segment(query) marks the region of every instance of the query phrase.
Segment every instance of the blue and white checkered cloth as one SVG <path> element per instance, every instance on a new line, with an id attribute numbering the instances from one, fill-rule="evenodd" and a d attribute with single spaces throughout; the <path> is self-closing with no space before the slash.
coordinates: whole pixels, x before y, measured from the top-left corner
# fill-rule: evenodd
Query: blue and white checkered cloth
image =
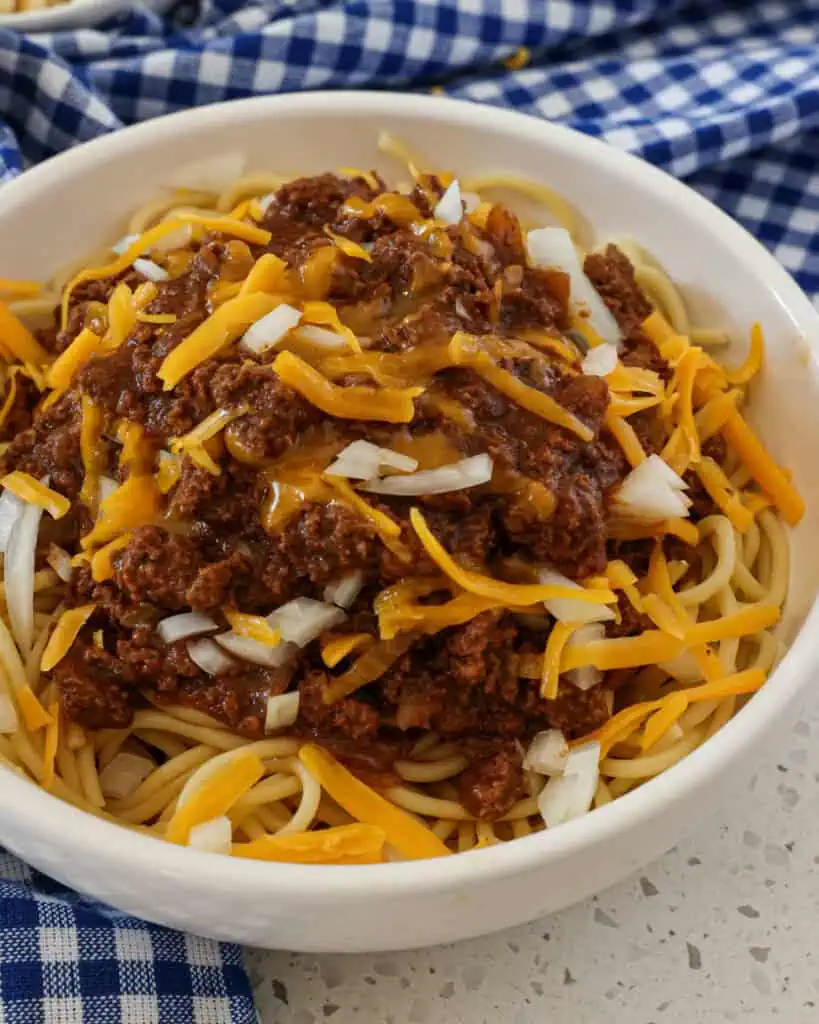
<path id="1" fill-rule="evenodd" d="M 239 948 L 183 934 L 143 922 L 82 897 L 0 851 L 0 1024 L 256 1024 L 257 1016 Z"/>
<path id="2" fill-rule="evenodd" d="M 819 298 L 819 0 L 250 0 L 182 0 L 165 19 L 138 6 L 94 29 L 24 37 L 0 30 L 0 182 L 32 163 L 120 126 L 190 106 L 252 95 L 322 88 L 441 89 L 450 95 L 522 110 L 604 138 L 684 178 L 744 224 L 791 271 L 809 294 Z M 247 985 L 236 950 L 178 936 L 97 907 L 40 878 L 0 861 L 0 1024 L 51 1022 L 243 1021 L 252 1019 Z M 505 63 L 522 46 L 532 52 L 528 66 L 511 71 Z"/>

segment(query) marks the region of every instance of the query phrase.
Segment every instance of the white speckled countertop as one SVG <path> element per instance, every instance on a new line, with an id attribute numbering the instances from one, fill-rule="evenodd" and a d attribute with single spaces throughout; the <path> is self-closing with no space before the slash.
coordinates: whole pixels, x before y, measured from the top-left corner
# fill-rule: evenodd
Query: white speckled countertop
<path id="1" fill-rule="evenodd" d="M 719 819 L 704 822 L 699 832 L 635 878 L 545 920 L 484 939 L 425 951 L 340 957 L 247 951 L 262 1024 L 587 1024 L 715 1024 L 780 1020 L 785 1024 L 818 1024 L 819 1008 L 819 700 L 783 738 L 777 761 L 767 763 Z"/>

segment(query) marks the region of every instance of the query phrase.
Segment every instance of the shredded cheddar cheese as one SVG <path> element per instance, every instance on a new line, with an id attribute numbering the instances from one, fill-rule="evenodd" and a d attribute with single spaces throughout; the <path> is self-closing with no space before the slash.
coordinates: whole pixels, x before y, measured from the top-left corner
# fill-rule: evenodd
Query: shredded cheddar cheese
<path id="1" fill-rule="evenodd" d="M 165 836 L 168 841 L 184 845 L 187 841 L 192 827 L 225 815 L 235 802 L 252 788 L 265 773 L 264 763 L 255 753 L 244 752 L 219 767 L 208 781 L 193 792 L 183 805 L 176 810 L 168 823 Z"/>
<path id="2" fill-rule="evenodd" d="M 716 504 L 720 507 L 732 524 L 739 532 L 744 533 L 749 529 L 753 521 L 753 515 L 748 509 L 744 507 L 723 470 L 716 461 L 708 457 L 704 457 L 695 465 L 694 469 L 705 489 Z"/>
<path id="3" fill-rule="evenodd" d="M 24 363 L 29 362 L 35 365 L 42 365 L 49 362 L 49 355 L 41 346 L 36 339 L 4 302 L 0 299 L 0 341 L 5 349 L 12 354 L 14 358 Z"/>
<path id="4" fill-rule="evenodd" d="M 64 611 L 51 635 L 41 658 L 41 671 L 48 672 L 67 654 L 83 626 L 96 609 L 96 604 L 88 604 Z"/>
<path id="5" fill-rule="evenodd" d="M 627 460 L 632 468 L 639 466 L 647 457 L 640 441 L 633 427 L 623 417 L 616 415 L 608 408 L 605 419 L 607 428 L 620 446 Z"/>
<path id="6" fill-rule="evenodd" d="M 117 537 L 94 552 L 90 560 L 92 577 L 95 582 L 101 582 L 114 576 L 113 556 L 118 552 L 124 549 L 130 542 L 132 535 L 130 531 Z"/>
<path id="7" fill-rule="evenodd" d="M 677 692 L 669 695 L 665 702 L 663 707 L 653 713 L 646 723 L 640 742 L 641 749 L 645 752 L 661 740 L 687 709 L 689 705 L 689 699 L 684 692 Z"/>
<path id="8" fill-rule="evenodd" d="M 556 598 L 565 598 L 592 604 L 608 604 L 615 602 L 615 595 L 609 590 L 577 589 L 555 585 L 517 584 L 496 580 L 473 571 L 462 568 L 446 551 L 430 530 L 419 508 L 412 508 L 410 515 L 411 523 L 429 557 L 438 565 L 440 569 L 462 589 L 478 596 L 495 600 L 501 605 L 526 607 Z"/>
<path id="9" fill-rule="evenodd" d="M 371 420 L 393 423 L 410 423 L 414 415 L 413 400 L 423 393 L 423 387 L 393 388 L 372 388 L 361 386 L 338 387 L 316 370 L 293 353 L 281 352 L 273 363 L 273 369 L 282 381 L 298 392 L 312 404 L 326 413 L 339 418 Z"/>
<path id="10" fill-rule="evenodd" d="M 71 504 L 69 499 L 50 488 L 27 473 L 18 470 L 5 475 L 0 480 L 0 484 L 23 501 L 39 506 L 49 513 L 55 519 L 60 519 L 70 510 Z"/>
<path id="11" fill-rule="evenodd" d="M 281 303 L 279 297 L 259 292 L 254 292 L 228 300 L 166 356 L 157 373 L 163 382 L 165 391 L 171 390 L 198 365 L 217 354 L 224 347 L 244 333 L 250 325 L 269 313 Z"/>
<path id="12" fill-rule="evenodd" d="M 450 855 L 450 851 L 432 831 L 389 802 L 354 776 L 324 749 L 312 744 L 306 744 L 299 750 L 299 758 L 306 768 L 334 800 L 355 819 L 382 829 L 388 842 L 408 858 L 417 859 Z"/>
<path id="13" fill-rule="evenodd" d="M 265 617 L 256 615 L 239 612 L 233 609 L 225 609 L 224 614 L 234 633 L 254 640 L 271 648 L 278 646 L 281 640 L 281 632 L 270 625 Z"/>
<path id="14" fill-rule="evenodd" d="M 82 538 L 81 545 L 84 550 L 106 543 L 122 533 L 153 522 L 159 514 L 159 491 L 152 476 L 132 474 L 120 487 L 101 503 L 97 522 L 89 534 Z"/>
<path id="15" fill-rule="evenodd" d="M 18 299 L 37 297 L 43 291 L 43 286 L 40 282 L 34 281 L 12 279 L 0 277 L 0 294 L 8 295 Z"/>
<path id="16" fill-rule="evenodd" d="M 341 502 L 370 524 L 385 545 L 404 562 L 411 561 L 411 553 L 401 541 L 401 526 L 383 512 L 369 504 L 350 484 L 345 478 L 326 474 L 321 478 L 336 491 Z"/>
<path id="17" fill-rule="evenodd" d="M 550 632 L 543 658 L 543 666 L 541 676 L 541 698 L 548 700 L 554 700 L 558 694 L 561 659 L 566 645 L 572 634 L 578 627 L 578 623 L 564 622 L 555 622 Z"/>
<path id="18" fill-rule="evenodd" d="M 546 420 L 574 433 L 585 441 L 590 441 L 594 433 L 573 414 L 561 406 L 551 397 L 524 383 L 508 371 L 498 366 L 487 352 L 477 347 L 474 339 L 462 332 L 457 332 L 450 342 L 449 352 L 453 365 L 466 366 L 474 370 L 491 385 L 522 407 Z"/>
<path id="19" fill-rule="evenodd" d="M 117 429 L 117 438 L 122 446 L 119 461 L 120 466 L 135 474 L 144 474 L 149 472 L 152 466 L 154 458 L 154 444 L 147 439 L 143 428 L 140 424 L 121 419 Z"/>
<path id="20" fill-rule="evenodd" d="M 84 328 L 66 349 L 61 353 L 50 367 L 46 377 L 47 385 L 60 394 L 68 390 L 77 371 L 89 361 L 91 357 L 100 351 L 102 342 L 101 338 L 89 328 Z"/>
<path id="21" fill-rule="evenodd" d="M 334 233 L 326 224 L 324 230 L 327 236 L 340 251 L 345 255 L 354 259 L 359 259 L 372 264 L 372 257 L 369 252 L 356 242 L 341 235 Z"/>
<path id="22" fill-rule="evenodd" d="M 288 293 L 293 290 L 287 263 L 279 257 L 271 253 L 264 253 L 254 264 L 241 286 L 239 294 L 246 295 L 255 292 L 280 293 Z"/>
<path id="23" fill-rule="evenodd" d="M 84 476 L 79 499 L 92 508 L 96 506 L 101 468 L 100 442 L 104 425 L 104 412 L 84 393 L 81 400 L 81 414 L 80 445 Z"/>
<path id="24" fill-rule="evenodd" d="M 359 342 L 352 330 L 342 323 L 336 310 L 330 303 L 315 300 L 304 302 L 302 317 L 303 322 L 308 324 L 325 325 L 345 339 L 353 352 L 360 354 L 362 350 Z"/>
<path id="25" fill-rule="evenodd" d="M 17 693 L 17 699 L 23 721 L 28 731 L 33 732 L 46 727 L 52 722 L 52 716 L 44 707 L 32 691 L 30 686 L 26 684 Z"/>
<path id="26" fill-rule="evenodd" d="M 642 596 L 642 608 L 645 613 L 660 630 L 679 639 L 684 639 L 685 635 L 684 625 L 677 617 L 668 604 L 655 594 L 650 593 Z"/>
<path id="27" fill-rule="evenodd" d="M 357 823 L 337 826 L 318 831 L 281 835 L 266 835 L 246 843 L 233 843 L 231 853 L 235 857 L 286 863 L 347 865 L 377 863 L 383 861 L 383 851 L 386 835 L 383 829 L 373 825 Z"/>
<path id="28" fill-rule="evenodd" d="M 409 636 L 400 636 L 390 640 L 382 640 L 367 647 L 350 668 L 341 675 L 331 679 L 322 696 L 324 704 L 332 704 L 348 696 L 357 690 L 381 677 L 391 665 L 407 651 L 411 645 L 413 638 Z"/>
<path id="29" fill-rule="evenodd" d="M 374 638 L 370 634 L 364 633 L 356 633 L 332 637 L 322 644 L 321 649 L 322 659 L 328 668 L 334 668 L 345 658 L 355 651 L 374 642 Z"/>

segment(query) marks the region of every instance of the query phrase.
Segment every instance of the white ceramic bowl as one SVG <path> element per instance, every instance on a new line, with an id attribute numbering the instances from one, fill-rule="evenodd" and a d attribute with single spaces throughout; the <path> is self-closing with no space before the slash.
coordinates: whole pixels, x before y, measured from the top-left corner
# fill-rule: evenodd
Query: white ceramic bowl
<path id="1" fill-rule="evenodd" d="M 115 13 L 131 5 L 131 0 L 69 0 L 51 7 L 0 15 L 0 29 L 10 29 L 23 33 L 47 32 L 93 26 L 98 24 Z M 173 0 L 141 0 L 145 6 L 160 12 L 169 8 Z"/>
<path id="2" fill-rule="evenodd" d="M 655 781 L 578 821 L 511 843 L 436 861 L 340 868 L 281 865 L 232 860 L 168 845 L 87 816 L 6 771 L 0 774 L 0 842 L 51 876 L 136 915 L 210 936 L 299 951 L 376 951 L 432 944 L 481 934 L 529 920 L 603 889 L 659 855 L 699 823 L 754 770 L 766 745 L 777 740 L 800 692 L 814 682 L 819 656 L 819 612 L 811 606 L 819 573 L 819 461 L 813 448 L 819 429 L 818 316 L 792 280 L 748 234 L 703 199 L 655 169 L 591 139 L 514 113 L 439 98 L 385 94 L 328 93 L 256 99 L 207 108 L 153 121 L 70 151 L 4 187 L 0 207 L 0 275 L 41 278 L 121 229 L 126 212 L 155 193 L 180 164 L 234 149 L 247 152 L 251 167 L 310 173 L 346 165 L 395 170 L 374 151 L 377 134 L 387 128 L 430 156 L 435 165 L 467 172 L 506 170 L 547 182 L 573 201 L 602 235 L 632 234 L 658 256 L 706 323 L 728 323 L 743 338 L 754 320 L 763 322 L 769 343 L 769 360 L 753 398 L 756 417 L 773 452 L 792 467 L 808 505 L 808 516 L 792 537 L 796 553 L 791 594 L 781 632 L 790 650 L 764 689 L 714 739 Z"/>

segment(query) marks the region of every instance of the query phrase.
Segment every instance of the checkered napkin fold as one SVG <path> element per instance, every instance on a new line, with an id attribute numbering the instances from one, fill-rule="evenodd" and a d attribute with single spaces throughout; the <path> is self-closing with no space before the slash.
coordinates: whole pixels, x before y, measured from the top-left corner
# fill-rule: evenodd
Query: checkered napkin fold
<path id="1" fill-rule="evenodd" d="M 165 19 L 138 6 L 95 28 L 28 37 L 0 30 L 0 181 L 16 175 L 27 165 L 129 123 L 200 104 L 258 94 L 324 88 L 432 89 L 463 98 L 522 110 L 606 139 L 684 178 L 743 223 L 794 274 L 808 294 L 819 296 L 819 0 L 321 0 L 181 0 Z M 254 1013 L 238 950 L 149 926 L 84 900 L 0 854 L 0 1024 L 52 1024 L 252 1021 Z"/>

